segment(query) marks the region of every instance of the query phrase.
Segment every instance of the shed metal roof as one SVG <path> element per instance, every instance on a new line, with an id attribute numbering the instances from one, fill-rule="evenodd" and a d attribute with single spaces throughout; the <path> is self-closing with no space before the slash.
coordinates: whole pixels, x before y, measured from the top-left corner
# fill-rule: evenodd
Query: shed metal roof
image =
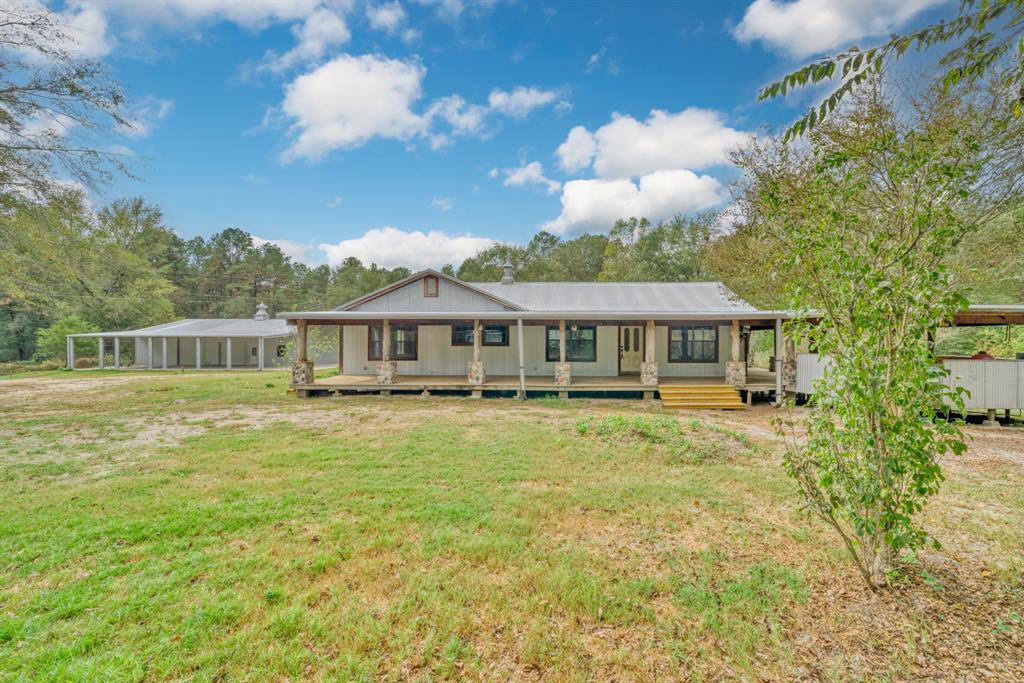
<path id="1" fill-rule="evenodd" d="M 130 338 L 167 337 L 282 337 L 291 335 L 293 330 L 284 320 L 272 318 L 261 320 L 249 319 L 185 319 L 134 330 L 74 334 L 70 337 L 126 337 Z"/>

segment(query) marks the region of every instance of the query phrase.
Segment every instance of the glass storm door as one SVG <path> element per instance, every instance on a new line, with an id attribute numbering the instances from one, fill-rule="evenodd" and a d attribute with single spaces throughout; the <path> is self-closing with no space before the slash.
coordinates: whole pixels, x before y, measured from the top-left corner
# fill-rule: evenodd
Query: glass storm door
<path id="1" fill-rule="evenodd" d="M 636 373 L 640 372 L 643 355 L 643 331 L 641 326 L 621 326 L 619 329 L 620 373 Z"/>

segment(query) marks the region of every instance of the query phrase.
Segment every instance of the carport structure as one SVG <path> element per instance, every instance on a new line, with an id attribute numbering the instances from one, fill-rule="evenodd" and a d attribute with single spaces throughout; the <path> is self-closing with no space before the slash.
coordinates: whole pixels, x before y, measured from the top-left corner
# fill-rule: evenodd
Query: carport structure
<path id="1" fill-rule="evenodd" d="M 253 319 L 186 319 L 134 330 L 71 334 L 67 336 L 67 367 L 75 368 L 75 339 L 92 338 L 98 341 L 98 368 L 106 368 L 107 340 L 113 342 L 113 368 L 119 369 L 124 366 L 122 353 L 124 340 L 131 340 L 134 346 L 132 367 L 152 369 L 189 368 L 219 368 L 230 369 L 249 368 L 262 370 L 266 367 L 282 367 L 287 364 L 287 344 L 294 330 L 283 320 L 269 318 L 262 303 Z"/>

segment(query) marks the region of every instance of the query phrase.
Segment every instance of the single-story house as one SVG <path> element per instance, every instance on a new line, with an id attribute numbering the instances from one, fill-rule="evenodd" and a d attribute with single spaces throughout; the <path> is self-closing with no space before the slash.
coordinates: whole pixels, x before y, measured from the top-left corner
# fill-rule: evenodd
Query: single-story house
<path id="1" fill-rule="evenodd" d="M 332 310 L 290 312 L 277 314 L 297 329 L 297 358 L 293 370 L 293 384 L 300 395 L 370 391 L 468 391 L 477 396 L 486 391 L 513 391 L 523 396 L 532 391 L 568 393 L 636 391 L 652 397 L 655 392 L 689 406 L 742 407 L 738 390 L 781 392 L 794 381 L 796 361 L 792 345 L 785 345 L 780 332 L 786 311 L 758 311 L 718 282 L 516 282 L 511 266 L 505 266 L 500 282 L 466 282 L 429 268 Z M 315 324 L 339 327 L 338 376 L 314 381 L 312 361 L 308 357 L 307 329 Z M 751 330 L 776 329 L 776 353 L 782 372 L 748 369 L 747 350 Z"/>
<path id="2" fill-rule="evenodd" d="M 185 319 L 134 330 L 72 334 L 67 336 L 67 366 L 73 369 L 75 365 L 75 339 L 94 338 L 99 342 L 98 364 L 100 368 L 106 367 L 107 339 L 113 341 L 113 368 L 122 368 L 122 340 L 133 342 L 133 362 L 131 367 L 154 369 L 187 368 L 262 369 L 266 367 L 286 367 L 290 361 L 287 355 L 287 345 L 294 332 L 285 321 L 269 317 L 266 305 L 261 303 L 252 319 Z"/>

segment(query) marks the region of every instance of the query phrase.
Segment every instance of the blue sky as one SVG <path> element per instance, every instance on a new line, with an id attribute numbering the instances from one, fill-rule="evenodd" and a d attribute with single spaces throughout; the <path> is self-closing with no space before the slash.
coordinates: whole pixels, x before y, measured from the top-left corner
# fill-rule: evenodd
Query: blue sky
<path id="1" fill-rule="evenodd" d="M 138 194 L 162 207 L 168 223 L 186 238 L 234 226 L 281 245 L 287 253 L 311 263 L 336 262 L 350 255 L 385 265 L 432 266 L 458 262 L 493 240 L 525 242 L 541 228 L 568 236 L 609 229 L 617 216 L 643 214 L 655 219 L 728 204 L 728 151 L 752 133 L 787 122 L 812 100 L 814 91 L 784 103 L 755 103 L 757 86 L 814 56 L 864 42 L 956 9 L 942 0 L 738 0 L 734 2 L 530 2 L 447 0 L 224 2 L 199 0 L 51 3 L 62 15 L 84 54 L 102 59 L 129 90 L 136 126 L 103 143 L 137 158 L 137 180 L 120 178 L 96 202 Z"/>

